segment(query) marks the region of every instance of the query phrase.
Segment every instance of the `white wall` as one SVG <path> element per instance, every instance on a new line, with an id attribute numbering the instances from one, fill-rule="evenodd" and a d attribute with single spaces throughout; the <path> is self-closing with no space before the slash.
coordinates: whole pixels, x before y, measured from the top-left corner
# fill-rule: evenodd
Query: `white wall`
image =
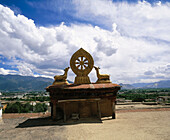
<path id="1" fill-rule="evenodd" d="M 2 109 L 0 109 L 0 120 L 2 117 Z"/>

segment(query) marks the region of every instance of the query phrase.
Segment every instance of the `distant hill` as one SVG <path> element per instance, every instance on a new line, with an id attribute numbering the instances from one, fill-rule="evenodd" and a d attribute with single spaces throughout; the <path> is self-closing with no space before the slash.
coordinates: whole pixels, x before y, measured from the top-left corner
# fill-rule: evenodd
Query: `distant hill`
<path id="1" fill-rule="evenodd" d="M 138 88 L 142 88 L 148 85 L 148 83 L 135 83 L 130 85 L 134 86 L 132 87 Z"/>
<path id="2" fill-rule="evenodd" d="M 53 79 L 41 77 L 24 76 L 16 75 L 0 75 L 0 91 L 41 91 L 45 90 L 46 87 L 52 84 L 53 80 Z"/>
<path id="3" fill-rule="evenodd" d="M 165 80 L 167 81 L 162 81 L 151 83 L 150 83 L 142 88 L 170 88 L 170 80 Z"/>
<path id="4" fill-rule="evenodd" d="M 129 84 L 123 84 L 121 83 L 118 85 L 122 86 L 121 89 L 135 89 L 135 87 Z"/>
<path id="5" fill-rule="evenodd" d="M 122 84 L 122 83 L 118 85 L 120 85 L 123 87 L 120 89 L 133 89 L 144 88 L 142 89 L 149 88 L 170 88 L 170 80 L 164 80 L 166 81 L 162 81 L 151 83 L 141 83 L 127 84 Z"/>
<path id="6" fill-rule="evenodd" d="M 52 84 L 53 83 L 53 79 L 49 78 L 39 77 L 28 76 L 14 75 L 0 75 L 0 91 L 44 91 L 46 87 Z M 120 89 L 127 89 L 144 88 L 170 88 L 170 80 L 165 80 L 167 81 L 162 81 L 151 83 L 143 83 L 125 84 L 118 84 L 123 87 Z M 69 83 L 74 83 L 72 82 L 68 80 Z"/>

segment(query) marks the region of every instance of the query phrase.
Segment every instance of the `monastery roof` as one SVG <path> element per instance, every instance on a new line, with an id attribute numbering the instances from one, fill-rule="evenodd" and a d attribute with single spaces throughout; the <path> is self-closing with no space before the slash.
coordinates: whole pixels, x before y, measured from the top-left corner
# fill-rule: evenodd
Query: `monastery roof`
<path id="1" fill-rule="evenodd" d="M 93 83 L 89 84 L 82 84 L 78 85 L 72 84 L 64 85 L 60 86 L 62 85 L 54 85 L 47 87 L 47 89 L 50 88 L 54 88 L 67 89 L 71 90 L 82 89 L 107 89 L 120 88 L 121 86 L 117 84 L 109 83 L 101 83 L 99 84 Z"/>
<path id="2" fill-rule="evenodd" d="M 77 85 L 73 84 L 59 85 L 52 85 L 46 88 L 47 91 L 50 92 L 50 97 L 54 99 L 62 100 L 69 99 L 73 99 L 96 98 L 103 98 L 107 97 L 116 96 L 117 91 L 120 90 L 121 86 L 116 84 L 110 83 L 101 83 L 99 84 L 93 83 L 91 84 L 83 84 Z"/>
<path id="3" fill-rule="evenodd" d="M 108 88 L 121 87 L 119 85 L 111 83 L 107 83 L 97 84 L 94 83 L 90 84 L 84 84 L 78 85 L 68 86 L 67 89 L 99 89 Z"/>

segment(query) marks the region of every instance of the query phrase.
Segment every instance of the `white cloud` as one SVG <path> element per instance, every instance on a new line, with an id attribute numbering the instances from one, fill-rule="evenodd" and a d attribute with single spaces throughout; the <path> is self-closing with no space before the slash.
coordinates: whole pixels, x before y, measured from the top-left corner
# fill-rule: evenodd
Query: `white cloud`
<path id="1" fill-rule="evenodd" d="M 145 1 L 136 3 L 132 3 L 130 4 L 126 2 L 114 3 L 112 1 L 108 0 L 102 1 L 104 0 L 92 0 L 94 1 L 88 0 L 84 1 L 74 0 L 74 2 L 77 11 L 76 14 L 77 17 L 87 21 L 96 22 L 94 23 L 99 24 L 111 29 L 113 23 L 116 23 L 118 27 L 118 30 L 121 34 L 129 36 L 138 37 L 148 37 L 157 38 L 170 41 L 170 37 L 168 33 L 170 32 L 170 7 L 169 9 L 170 4 L 169 3 L 152 5 L 149 3 Z"/>
<path id="2" fill-rule="evenodd" d="M 106 30 L 99 27 L 86 24 L 72 24 L 68 27 L 62 23 L 58 26 L 44 27 L 37 27 L 34 23 L 34 21 L 22 15 L 15 16 L 13 11 L 6 7 L 0 5 L 0 54 L 12 61 L 9 63 L 4 63 L 19 69 L 17 73 L 23 75 L 34 75 L 34 72 L 44 76 L 48 76 L 52 77 L 57 74 L 63 74 L 63 69 L 69 66 L 70 59 L 73 53 L 82 47 L 86 50 L 90 52 L 94 59 L 95 65 L 101 67 L 100 72 L 110 74 L 113 82 L 121 82 L 128 83 L 141 82 L 156 81 L 166 79 L 170 79 L 170 70 L 169 66 L 170 54 L 170 40 L 169 36 L 170 26 L 170 8 L 167 4 L 156 6 L 152 6 L 144 1 L 144 3 L 132 4 L 123 3 L 115 4 L 110 1 L 88 1 L 84 3 L 80 1 L 76 3 L 78 12 L 76 16 L 84 19 L 88 17 L 89 20 L 102 23 L 112 28 L 112 31 Z M 90 76 L 93 82 L 97 80 L 94 69 Z M 1 68 L 0 73 L 5 74 L 11 73 L 12 71 Z M 73 73 L 69 70 L 69 79 L 71 80 L 75 79 Z M 152 72 L 152 75 L 146 72 Z"/>
<path id="3" fill-rule="evenodd" d="M 18 74 L 17 71 L 13 70 L 5 69 L 4 68 L 0 68 L 0 74 L 6 75 L 9 74 Z"/>
<path id="4" fill-rule="evenodd" d="M 112 41 L 107 39 L 106 41 L 101 40 L 103 39 L 94 38 L 95 42 L 96 40 L 97 46 L 98 47 L 96 47 L 98 52 L 103 52 L 106 56 L 110 56 L 116 53 L 117 49 L 115 48 L 113 47 L 115 47 L 113 43 L 115 42 Z"/>
<path id="5" fill-rule="evenodd" d="M 17 67 L 19 71 L 19 74 L 25 76 L 34 76 L 34 75 L 31 69 L 28 65 L 29 64 L 19 64 Z"/>

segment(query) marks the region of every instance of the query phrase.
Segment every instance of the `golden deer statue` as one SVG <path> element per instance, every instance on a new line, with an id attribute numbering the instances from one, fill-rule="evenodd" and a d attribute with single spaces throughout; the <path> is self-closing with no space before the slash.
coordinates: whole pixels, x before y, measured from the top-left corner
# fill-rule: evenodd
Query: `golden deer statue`
<path id="1" fill-rule="evenodd" d="M 67 79 L 67 74 L 70 67 L 68 67 L 64 69 L 64 74 L 62 75 L 56 75 L 54 76 L 55 82 L 54 80 L 53 85 L 59 84 L 63 84 L 68 83 L 66 79 Z"/>
<path id="2" fill-rule="evenodd" d="M 98 79 L 96 83 L 111 83 L 110 79 L 110 75 L 106 74 L 100 74 L 99 71 L 100 68 L 95 66 L 93 67 L 95 68 Z"/>

